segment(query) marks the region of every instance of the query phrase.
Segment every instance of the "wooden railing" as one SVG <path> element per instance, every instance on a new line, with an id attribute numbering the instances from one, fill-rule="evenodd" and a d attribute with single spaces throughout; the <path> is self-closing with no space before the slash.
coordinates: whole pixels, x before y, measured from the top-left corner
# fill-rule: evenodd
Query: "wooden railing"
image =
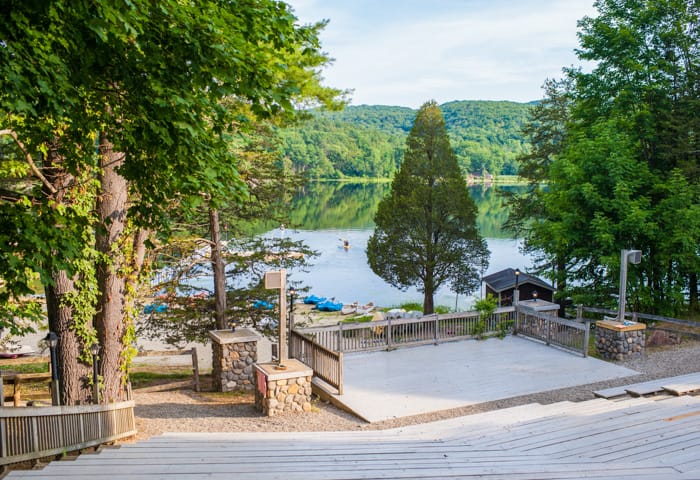
<path id="1" fill-rule="evenodd" d="M 132 400 L 118 403 L 99 405 L 48 407 L 14 408 L 6 407 L 0 408 L 0 465 L 3 465 L 55 455 L 70 451 L 82 449 L 134 435 L 136 432 Z"/>
<path id="2" fill-rule="evenodd" d="M 314 375 L 338 390 L 338 394 L 342 396 L 343 390 L 343 353 L 334 351 L 295 331 L 292 331 L 290 337 L 290 349 L 289 356 L 298 360 L 307 365 L 314 370 Z"/>
<path id="3" fill-rule="evenodd" d="M 634 321 L 644 320 L 664 322 L 679 325 L 697 327 L 699 323 L 689 320 L 685 320 L 657 315 L 625 311 L 625 318 L 629 318 Z M 581 312 L 593 313 L 613 316 L 618 317 L 618 311 L 600 308 L 581 306 L 579 308 Z"/>
<path id="4" fill-rule="evenodd" d="M 327 349 L 339 352 L 350 352 L 384 350 L 410 345 L 435 344 L 483 335 L 489 335 L 508 332 L 515 319 L 515 311 L 513 307 L 503 307 L 481 322 L 478 312 L 467 312 L 426 316 L 419 318 L 405 318 L 359 323 L 340 323 L 332 326 L 297 329 L 298 333 Z"/>
<path id="5" fill-rule="evenodd" d="M 548 345 L 552 345 L 581 354 L 587 358 L 589 338 L 589 324 L 585 322 L 573 321 L 542 313 L 528 307 L 518 305 L 517 310 L 517 318 L 513 329 L 514 334 L 526 336 L 544 342 Z"/>

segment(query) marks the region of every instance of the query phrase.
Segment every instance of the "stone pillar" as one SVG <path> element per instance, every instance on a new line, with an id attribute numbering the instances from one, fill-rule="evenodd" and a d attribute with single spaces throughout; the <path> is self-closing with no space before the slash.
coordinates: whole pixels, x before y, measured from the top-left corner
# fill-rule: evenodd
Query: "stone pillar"
<path id="1" fill-rule="evenodd" d="M 215 391 L 225 392 L 239 390 L 252 390 L 254 386 L 254 376 L 253 365 L 257 360 L 257 342 L 263 337 L 258 333 L 248 328 L 240 328 L 235 331 L 229 330 L 217 330 L 209 332 L 212 343 L 213 358 L 212 367 L 212 383 Z"/>
<path id="2" fill-rule="evenodd" d="M 616 320 L 603 320 L 596 322 L 595 344 L 597 352 L 602 358 L 610 360 L 623 360 L 637 356 L 643 355 L 645 350 L 645 334 L 646 324 L 635 322 L 627 322 L 621 323 Z"/>
<path id="3" fill-rule="evenodd" d="M 255 407 L 269 417 L 280 413 L 289 412 L 306 412 L 311 410 L 312 381 L 313 371 L 310 367 L 295 359 L 287 359 L 283 370 L 278 369 L 278 365 L 273 363 L 259 364 L 254 365 L 256 386 L 255 393 Z"/>

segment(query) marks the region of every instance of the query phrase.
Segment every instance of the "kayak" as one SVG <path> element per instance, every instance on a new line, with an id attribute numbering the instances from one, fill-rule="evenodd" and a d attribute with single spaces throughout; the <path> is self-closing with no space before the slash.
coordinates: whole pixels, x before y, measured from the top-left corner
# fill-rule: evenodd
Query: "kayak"
<path id="1" fill-rule="evenodd" d="M 317 304 L 323 302 L 327 300 L 326 297 L 318 297 L 312 294 L 308 296 L 304 299 L 304 303 L 307 304 Z"/>
<path id="2" fill-rule="evenodd" d="M 317 309 L 321 311 L 325 311 L 332 312 L 341 311 L 344 304 L 340 303 L 335 303 L 331 301 L 325 301 L 323 302 L 319 302 L 316 306 Z"/>

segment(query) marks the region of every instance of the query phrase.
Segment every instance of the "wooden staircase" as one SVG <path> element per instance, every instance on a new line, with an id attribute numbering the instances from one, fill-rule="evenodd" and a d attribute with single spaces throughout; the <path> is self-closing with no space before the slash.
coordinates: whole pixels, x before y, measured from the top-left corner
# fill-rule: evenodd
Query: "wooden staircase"
<path id="1" fill-rule="evenodd" d="M 625 397 L 613 400 L 599 399 L 576 403 L 562 402 L 548 405 L 532 404 L 431 423 L 381 431 L 278 433 L 169 433 L 139 442 L 80 456 L 74 460 L 53 462 L 40 470 L 10 472 L 6 479 L 77 479 L 107 478 L 111 480 L 132 479 L 282 479 L 286 480 L 412 478 L 523 479 L 700 479 L 700 397 L 662 395 L 652 397 Z"/>

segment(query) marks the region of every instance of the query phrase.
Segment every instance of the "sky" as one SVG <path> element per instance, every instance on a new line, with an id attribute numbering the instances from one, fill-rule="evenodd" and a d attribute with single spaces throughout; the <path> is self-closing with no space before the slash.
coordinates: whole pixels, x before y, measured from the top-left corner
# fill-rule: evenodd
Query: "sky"
<path id="1" fill-rule="evenodd" d="M 337 88 L 354 90 L 351 96 L 353 105 L 390 105 L 416 108 L 432 98 L 440 104 L 455 100 L 504 100 L 526 102 L 542 98 L 542 85 L 547 78 L 561 78 L 562 68 L 580 64 L 573 50 L 578 47 L 577 21 L 585 16 L 595 16 L 593 0 L 285 0 L 293 9 L 300 22 L 306 24 L 326 19 L 330 21 L 320 36 L 323 50 L 335 61 L 323 71 L 324 84 Z"/>

